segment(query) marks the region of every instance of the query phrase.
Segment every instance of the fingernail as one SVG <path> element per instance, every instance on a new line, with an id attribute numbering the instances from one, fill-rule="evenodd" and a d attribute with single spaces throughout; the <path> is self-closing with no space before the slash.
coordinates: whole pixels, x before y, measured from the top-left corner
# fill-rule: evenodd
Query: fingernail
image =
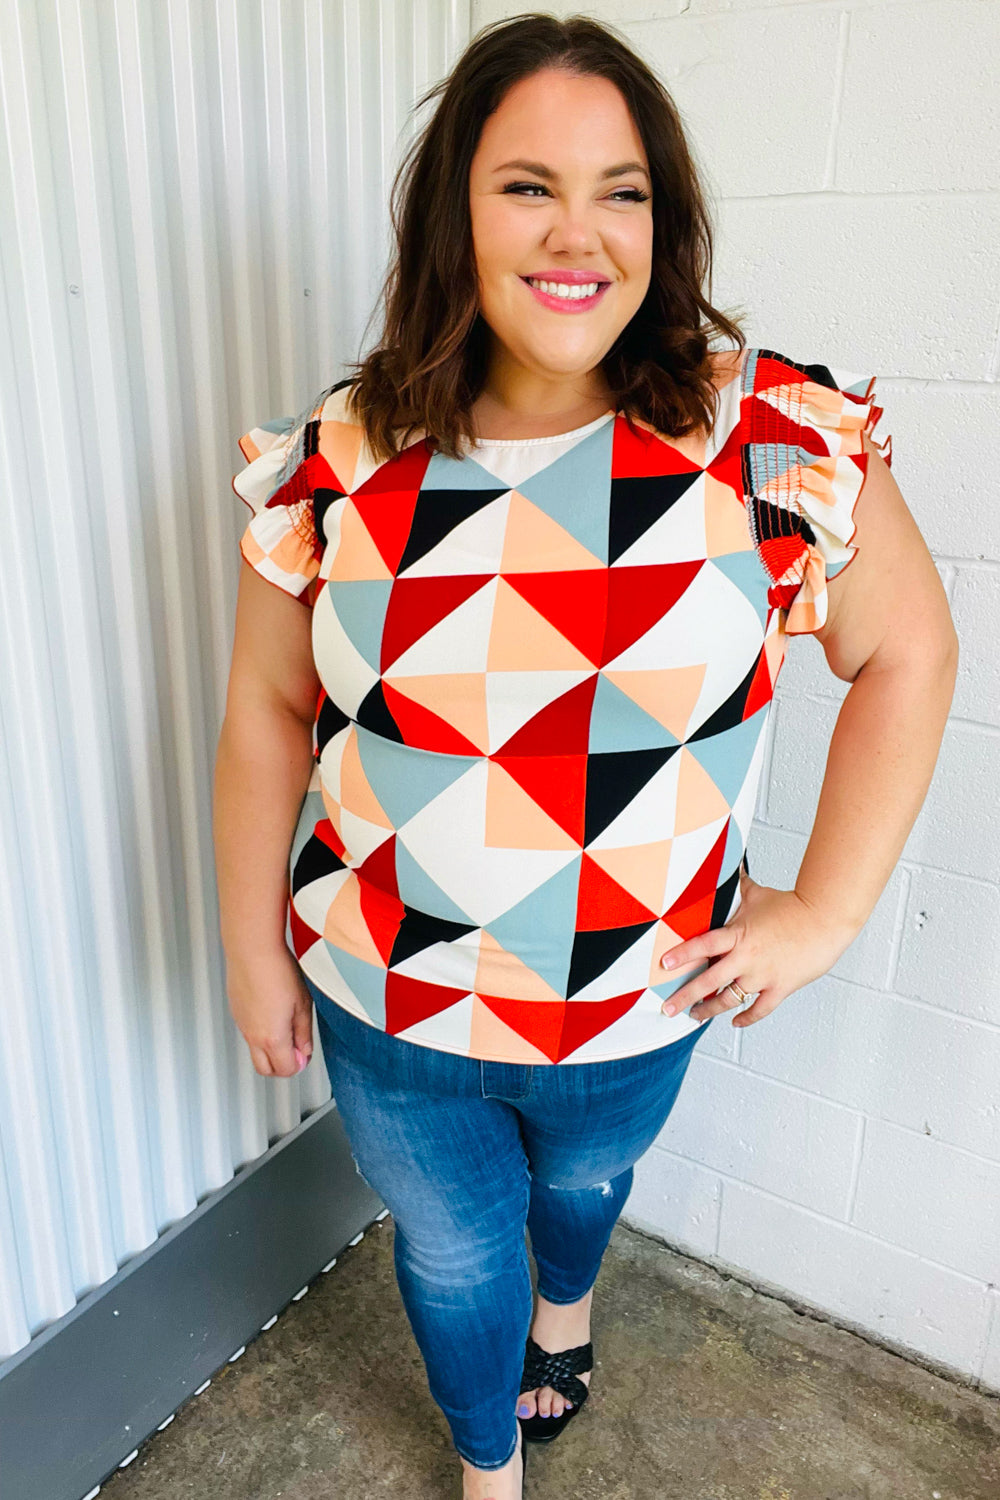
<path id="1" fill-rule="evenodd" d="M 305 1054 L 296 1046 L 294 1052 L 297 1062 L 297 1072 L 301 1072 L 305 1068 L 310 1058 Z"/>
<path id="2" fill-rule="evenodd" d="M 663 1013 L 667 1015 L 671 1015 L 675 1014 L 675 1009 L 676 1009 L 673 1005 L 669 1004 L 663 1007 Z"/>
<path id="3" fill-rule="evenodd" d="M 673 967 L 676 961 L 670 954 L 666 954 L 661 959 L 661 966 L 666 969 Z"/>
<path id="4" fill-rule="evenodd" d="M 518 1416 L 527 1417 L 530 1413 L 529 1408 L 525 1403 L 518 1406 Z"/>

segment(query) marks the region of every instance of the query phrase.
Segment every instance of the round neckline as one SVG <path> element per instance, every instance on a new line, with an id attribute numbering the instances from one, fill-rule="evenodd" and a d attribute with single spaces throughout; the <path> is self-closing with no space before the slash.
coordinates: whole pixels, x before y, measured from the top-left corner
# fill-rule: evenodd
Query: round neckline
<path id="1" fill-rule="evenodd" d="M 542 437 L 521 439 L 491 439 L 479 438 L 471 440 L 473 447 L 523 447 L 563 441 L 583 435 L 598 428 L 616 414 L 614 409 L 609 409 L 588 423 L 562 433 Z"/>

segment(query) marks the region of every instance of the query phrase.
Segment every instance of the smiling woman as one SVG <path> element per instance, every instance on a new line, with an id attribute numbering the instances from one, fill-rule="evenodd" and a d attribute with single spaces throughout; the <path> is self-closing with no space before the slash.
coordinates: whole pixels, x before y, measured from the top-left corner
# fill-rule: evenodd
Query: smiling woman
<path id="1" fill-rule="evenodd" d="M 352 378 L 325 389 L 299 418 L 270 419 L 240 438 L 247 466 L 232 482 L 249 507 L 230 699 L 218 766 L 220 888 L 233 1012 L 263 1071 L 287 1073 L 314 1003 L 333 1094 L 359 1166 L 394 1215 L 397 1279 L 429 1379 L 462 1461 L 465 1500 L 518 1500 L 522 1441 L 550 1441 L 586 1403 L 593 1363 L 589 1323 L 592 1288 L 639 1159 L 662 1130 L 706 1024 L 749 1000 L 738 1024 L 752 1024 L 834 963 L 867 920 L 926 791 L 954 681 L 954 636 L 939 576 L 875 441 L 874 378 L 748 346 L 738 327 L 710 305 L 711 231 L 677 112 L 659 80 L 613 31 L 591 20 L 527 14 L 483 30 L 435 91 L 442 99 L 393 189 L 398 250 L 386 280 L 384 334 Z M 816 633 L 833 670 L 852 682 L 836 726 L 817 823 L 795 890 L 773 890 L 750 879 L 745 854 L 787 634 Z M 295 964 L 280 939 L 287 897 Z M 533 1307 L 524 1229 L 539 1273 Z"/>

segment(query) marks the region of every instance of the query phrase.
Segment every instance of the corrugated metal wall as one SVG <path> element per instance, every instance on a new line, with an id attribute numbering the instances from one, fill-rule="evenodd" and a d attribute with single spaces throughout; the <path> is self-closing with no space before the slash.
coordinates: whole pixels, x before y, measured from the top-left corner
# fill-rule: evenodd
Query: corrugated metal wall
<path id="1" fill-rule="evenodd" d="M 330 1097 L 319 1046 L 301 1079 L 260 1078 L 227 1009 L 218 936 L 210 812 L 213 760 L 224 704 L 245 507 L 229 485 L 243 461 L 235 438 L 264 419 L 297 412 L 356 357 L 386 260 L 390 175 L 413 128 L 412 102 L 449 67 L 468 37 L 468 5 L 449 0 L 9 0 L 0 7 L 0 611 L 0 986 L 0 1360 L 15 1352 Z"/>

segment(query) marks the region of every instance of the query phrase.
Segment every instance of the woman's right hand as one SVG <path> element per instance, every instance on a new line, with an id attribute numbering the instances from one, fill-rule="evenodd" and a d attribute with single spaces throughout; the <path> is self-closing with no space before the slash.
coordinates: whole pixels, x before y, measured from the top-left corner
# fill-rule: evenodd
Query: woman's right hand
<path id="1" fill-rule="evenodd" d="M 249 1049 L 255 1071 L 264 1076 L 293 1076 L 302 1070 L 311 1057 L 313 1048 L 313 1002 L 295 958 L 286 946 L 279 951 L 250 959 L 226 959 L 226 986 L 230 1012 Z"/>

